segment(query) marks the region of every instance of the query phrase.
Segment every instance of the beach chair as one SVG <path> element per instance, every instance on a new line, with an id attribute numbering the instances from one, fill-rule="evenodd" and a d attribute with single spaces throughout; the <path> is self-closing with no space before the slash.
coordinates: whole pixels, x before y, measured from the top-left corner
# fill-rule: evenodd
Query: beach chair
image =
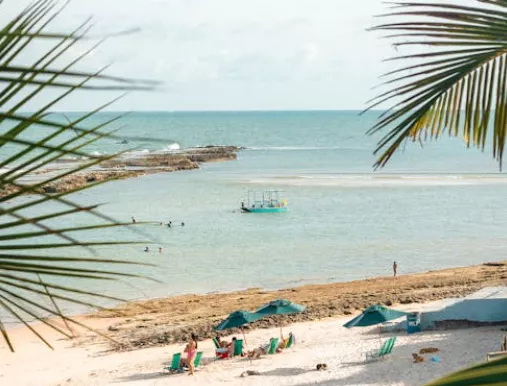
<path id="1" fill-rule="evenodd" d="M 269 354 L 275 354 L 278 346 L 278 338 L 275 338 L 271 340 L 270 347 L 268 353 Z"/>
<path id="2" fill-rule="evenodd" d="M 391 354 L 391 353 L 393 349 L 397 338 L 396 337 L 392 337 L 389 346 L 388 346 L 386 351 L 382 357 L 385 357 L 387 355 Z"/>
<path id="3" fill-rule="evenodd" d="M 164 369 L 169 371 L 170 373 L 181 372 L 180 363 L 181 357 L 181 353 L 177 353 L 173 354 L 171 365 L 169 367 L 165 367 Z"/>
<path id="4" fill-rule="evenodd" d="M 292 336 L 289 336 L 289 340 L 285 346 L 285 348 L 290 348 L 291 345 L 292 347 L 292 343 L 294 340 L 294 335 L 290 335 Z"/>
<path id="5" fill-rule="evenodd" d="M 200 363 L 202 356 L 203 352 L 201 350 L 199 353 L 198 351 L 194 360 L 194 367 L 197 368 L 200 364 Z"/>
<path id="6" fill-rule="evenodd" d="M 379 350 L 375 350 L 367 351 L 365 354 L 365 362 L 367 362 L 383 358 L 387 355 L 391 353 L 395 343 L 396 339 L 396 337 L 386 339 Z"/>
<path id="7" fill-rule="evenodd" d="M 216 338 L 214 337 L 213 336 L 212 340 L 216 348 L 217 349 L 221 348 Z"/>
<path id="8" fill-rule="evenodd" d="M 243 340 L 241 339 L 239 339 L 235 341 L 234 352 L 234 356 L 242 355 L 243 351 Z"/>

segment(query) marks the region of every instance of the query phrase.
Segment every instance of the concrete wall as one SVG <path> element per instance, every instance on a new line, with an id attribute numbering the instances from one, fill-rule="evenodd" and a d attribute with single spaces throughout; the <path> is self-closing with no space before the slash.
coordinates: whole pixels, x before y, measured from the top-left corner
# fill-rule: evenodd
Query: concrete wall
<path id="1" fill-rule="evenodd" d="M 421 313 L 421 327 L 424 329 L 431 329 L 436 321 L 453 320 L 465 320 L 477 322 L 498 322 L 507 321 L 507 299 L 503 298 L 494 298 L 490 299 L 466 299 L 449 306 L 441 310 Z"/>

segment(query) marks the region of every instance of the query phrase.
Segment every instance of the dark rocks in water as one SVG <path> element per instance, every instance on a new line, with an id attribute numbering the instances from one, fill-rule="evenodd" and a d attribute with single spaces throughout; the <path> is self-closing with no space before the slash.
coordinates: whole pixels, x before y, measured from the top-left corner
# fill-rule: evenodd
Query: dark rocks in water
<path id="1" fill-rule="evenodd" d="M 57 193 L 58 191 L 56 187 L 52 186 L 46 186 L 42 188 L 43 192 L 46 193 Z"/>

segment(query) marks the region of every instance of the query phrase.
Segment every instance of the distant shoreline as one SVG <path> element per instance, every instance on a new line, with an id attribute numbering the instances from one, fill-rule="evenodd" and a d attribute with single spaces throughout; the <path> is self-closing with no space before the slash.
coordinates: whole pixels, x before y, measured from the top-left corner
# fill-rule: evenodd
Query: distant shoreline
<path id="1" fill-rule="evenodd" d="M 372 304 L 380 304 L 391 306 L 422 303 L 449 298 L 466 296 L 486 286 L 507 285 L 507 261 L 463 267 L 451 268 L 421 273 L 402 275 L 395 279 L 391 277 L 378 277 L 369 279 L 325 284 L 313 284 L 271 291 L 258 288 L 229 292 L 200 295 L 192 294 L 153 299 L 145 301 L 131 301 L 115 307 L 84 316 L 87 320 L 97 323 L 101 319 L 107 327 L 103 331 L 121 344 L 110 347 L 117 350 L 129 350 L 152 346 L 164 345 L 184 341 L 189 332 L 194 332 L 204 339 L 216 334 L 212 328 L 229 313 L 239 309 L 252 311 L 273 299 L 282 298 L 307 306 L 307 312 L 300 314 L 285 316 L 283 320 L 287 323 L 310 321 L 353 314 Z M 268 328 L 280 325 L 280 319 L 275 317 L 270 319 L 262 319 L 248 328 Z M 96 337 L 91 340 L 101 339 Z"/>

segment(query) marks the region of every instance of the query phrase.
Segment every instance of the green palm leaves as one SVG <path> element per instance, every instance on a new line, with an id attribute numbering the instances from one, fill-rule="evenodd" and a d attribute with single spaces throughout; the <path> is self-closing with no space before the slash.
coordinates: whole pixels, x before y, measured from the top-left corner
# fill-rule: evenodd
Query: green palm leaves
<path id="1" fill-rule="evenodd" d="M 95 247 L 121 244 L 125 242 L 98 239 L 80 235 L 113 227 L 120 227 L 126 225 L 100 213 L 97 205 L 83 206 L 74 200 L 72 194 L 102 183 L 94 182 L 55 194 L 48 194 L 46 187 L 99 164 L 116 155 L 96 156 L 87 151 L 90 145 L 115 133 L 110 127 L 119 117 L 91 125 L 89 119 L 111 103 L 106 104 L 92 111 L 65 121 L 51 111 L 59 107 L 59 103 L 80 90 L 118 90 L 151 89 L 152 83 L 135 81 L 104 75 L 102 70 L 89 72 L 75 69 L 94 47 L 87 49 L 77 56 L 72 54 L 86 38 L 89 20 L 71 33 L 48 33 L 47 28 L 60 12 L 53 1 L 37 0 L 7 24 L 0 27 L 0 331 L 12 351 L 13 347 L 4 322 L 6 315 L 24 324 L 49 346 L 51 346 L 27 321 L 38 320 L 64 335 L 72 336 L 70 324 L 82 324 L 63 315 L 59 303 L 71 303 L 96 307 L 94 299 L 121 300 L 99 291 L 82 290 L 82 280 L 109 281 L 138 276 L 107 267 L 139 263 L 125 261 L 118 256 L 108 258 L 96 256 Z M 62 158 L 73 155 L 83 159 L 77 166 L 59 168 L 49 174 L 44 171 Z M 64 324 L 58 322 L 55 317 L 62 319 Z M 78 249 L 89 253 L 76 253 Z"/>
<path id="2" fill-rule="evenodd" d="M 423 141 L 428 138 L 436 139 L 443 133 L 463 138 L 467 146 L 473 145 L 483 150 L 491 142 L 492 153 L 501 166 L 504 152 L 507 123 L 507 0 L 476 0 L 476 6 L 466 6 L 417 2 L 395 3 L 393 12 L 386 16 L 400 19 L 413 18 L 413 20 L 380 25 L 372 29 L 391 32 L 388 37 L 396 40 L 395 46 L 424 46 L 430 48 L 424 52 L 397 57 L 396 60 L 413 61 L 410 65 L 385 74 L 390 78 L 386 83 L 391 89 L 376 97 L 369 109 L 389 101 L 393 103 L 392 107 L 382 114 L 369 133 L 387 129 L 387 134 L 381 139 L 375 152 L 380 154 L 375 166 L 383 167 L 405 140 Z"/>
<path id="3" fill-rule="evenodd" d="M 503 357 L 503 358 L 481 364 L 459 371 L 427 385 L 428 386 L 463 386 L 486 385 L 505 385 L 507 378 L 507 357 Z"/>

